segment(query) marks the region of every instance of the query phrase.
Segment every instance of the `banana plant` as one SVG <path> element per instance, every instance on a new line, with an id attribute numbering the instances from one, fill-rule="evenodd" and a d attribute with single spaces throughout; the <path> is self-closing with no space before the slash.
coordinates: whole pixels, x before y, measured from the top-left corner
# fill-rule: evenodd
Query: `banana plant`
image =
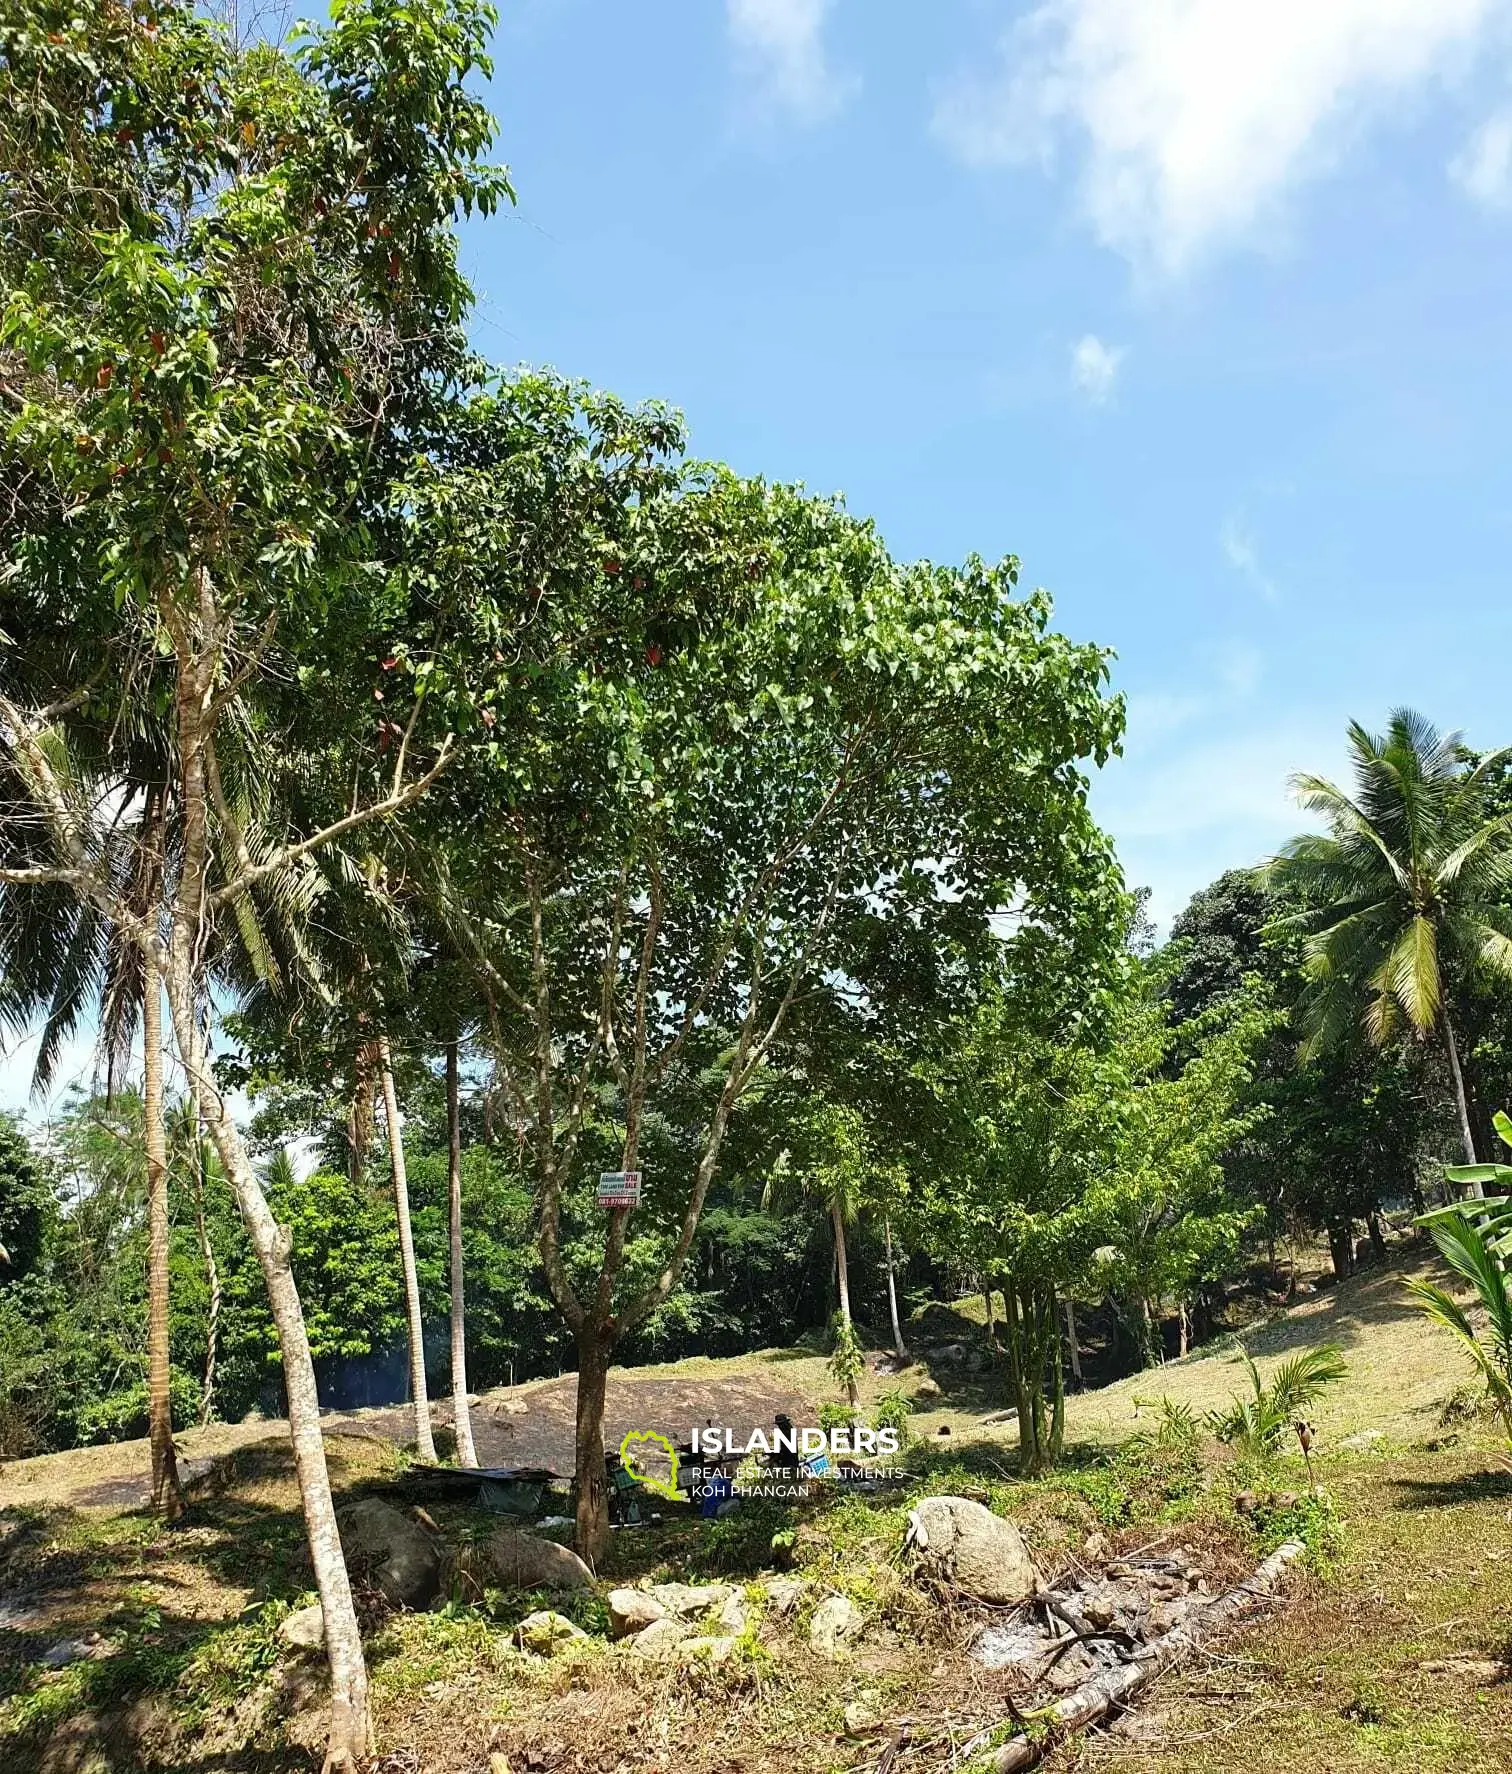
<path id="1" fill-rule="evenodd" d="M 1473 1324 L 1464 1306 L 1443 1288 L 1422 1279 L 1408 1280 L 1408 1290 L 1431 1319 L 1452 1333 L 1475 1365 L 1484 1384 L 1488 1400 L 1512 1443 L 1512 1164 L 1477 1164 L 1447 1168 L 1448 1180 L 1500 1191 L 1453 1204 L 1421 1216 L 1441 1255 L 1459 1275 L 1471 1283 L 1487 1322 L 1484 1332 Z M 1500 1111 L 1495 1118 L 1496 1131 L 1505 1144 L 1512 1147 L 1512 1119 Z"/>

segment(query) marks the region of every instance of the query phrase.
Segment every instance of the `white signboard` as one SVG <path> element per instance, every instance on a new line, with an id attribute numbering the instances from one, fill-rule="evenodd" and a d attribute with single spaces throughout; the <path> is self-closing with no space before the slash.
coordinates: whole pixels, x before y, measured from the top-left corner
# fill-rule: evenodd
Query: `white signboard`
<path id="1" fill-rule="evenodd" d="M 600 1205 L 610 1209 L 633 1207 L 640 1204 L 642 1172 L 632 1171 L 601 1173 L 598 1183 L 597 1198 Z"/>

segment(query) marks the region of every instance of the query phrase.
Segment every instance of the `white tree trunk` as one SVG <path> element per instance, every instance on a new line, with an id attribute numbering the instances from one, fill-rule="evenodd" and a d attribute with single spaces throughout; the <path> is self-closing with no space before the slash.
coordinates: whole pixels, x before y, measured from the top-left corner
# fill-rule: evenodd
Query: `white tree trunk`
<path id="1" fill-rule="evenodd" d="M 461 1208 L 460 1065 L 458 1042 L 453 1038 L 446 1048 L 446 1082 L 448 1129 L 448 1195 L 450 1295 L 450 1362 L 455 1436 L 458 1464 L 464 1467 L 478 1467 L 472 1433 L 468 1398 L 465 1346 L 465 1298 Z"/>
<path id="2" fill-rule="evenodd" d="M 425 1365 L 422 1316 L 411 1224 L 405 1160 L 389 1042 L 386 1034 L 378 1042 L 381 1076 L 407 1317 L 410 1375 L 417 1451 L 422 1459 L 435 1464 L 437 1457 L 430 1419 Z"/>
<path id="3" fill-rule="evenodd" d="M 192 934 L 177 923 L 165 977 L 176 1042 L 201 1119 L 214 1143 L 262 1270 L 282 1355 L 290 1433 L 313 1570 L 322 1607 L 331 1685 L 331 1712 L 327 1769 L 350 1768 L 356 1758 L 373 1752 L 367 1672 L 348 1574 L 344 1561 L 323 1444 L 317 1386 L 300 1299 L 290 1265 L 290 1231 L 276 1225 L 241 1138 L 211 1077 L 192 998 Z"/>
<path id="4" fill-rule="evenodd" d="M 163 1043 L 161 983 L 150 956 L 144 956 L 142 1012 L 144 1073 L 143 1102 L 149 1229 L 148 1252 L 148 1391 L 152 1506 L 175 1520 L 183 1511 L 183 1502 L 172 1429 L 169 1305 L 170 1239 L 166 1142 L 163 1107 Z"/>
<path id="5" fill-rule="evenodd" d="M 832 1205 L 831 1212 L 834 1235 L 840 1317 L 847 1331 L 853 1329 L 848 1274 L 848 1259 L 846 1238 L 843 1217 L 838 1205 Z M 849 1405 L 853 1408 L 858 1404 L 858 1390 L 854 1378 L 847 1381 L 847 1396 Z"/>
<path id="6" fill-rule="evenodd" d="M 908 1361 L 909 1353 L 904 1342 L 900 1324 L 895 1275 L 893 1243 L 890 1226 L 890 1218 L 885 1218 L 884 1223 L 886 1263 L 889 1307 L 895 1354 L 900 1361 Z"/>

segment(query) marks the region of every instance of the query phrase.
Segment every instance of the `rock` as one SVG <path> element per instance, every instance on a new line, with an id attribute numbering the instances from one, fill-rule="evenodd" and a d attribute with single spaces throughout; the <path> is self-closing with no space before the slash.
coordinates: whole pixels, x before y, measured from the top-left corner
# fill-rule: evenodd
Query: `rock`
<path id="1" fill-rule="evenodd" d="M 492 1751 L 489 1755 L 489 1774 L 512 1774 L 511 1765 L 508 1757 L 502 1751 Z"/>
<path id="2" fill-rule="evenodd" d="M 585 1563 L 568 1547 L 518 1529 L 501 1529 L 486 1542 L 484 1553 L 489 1569 L 498 1582 L 506 1588 L 573 1590 L 591 1589 L 594 1578 Z"/>
<path id="3" fill-rule="evenodd" d="M 665 1616 L 665 1608 L 645 1591 L 628 1588 L 617 1588 L 609 1592 L 607 1599 L 612 1636 L 617 1639 L 634 1635 Z"/>
<path id="4" fill-rule="evenodd" d="M 348 1567 L 370 1577 L 393 1605 L 413 1609 L 425 1609 L 437 1597 L 442 1585 L 442 1559 L 439 1547 L 425 1531 L 391 1505 L 378 1498 L 365 1498 L 340 1510 L 338 1516 L 343 1552 Z"/>
<path id="5" fill-rule="evenodd" d="M 1190 1610 L 1190 1603 L 1175 1598 L 1156 1602 L 1151 1608 L 1146 1618 L 1147 1630 L 1154 1635 L 1161 1635 L 1171 1630 L 1182 1621 Z"/>
<path id="6" fill-rule="evenodd" d="M 1100 1530 L 1095 1530 L 1087 1537 L 1082 1549 L 1083 1557 L 1091 1562 L 1098 1563 L 1106 1561 L 1112 1553 L 1112 1545 L 1107 1535 Z"/>
<path id="7" fill-rule="evenodd" d="M 676 1654 L 678 1663 L 690 1663 L 703 1662 L 714 1664 L 727 1660 L 734 1651 L 735 1639 L 730 1636 L 700 1635 L 684 1639 L 678 1646 Z"/>
<path id="8" fill-rule="evenodd" d="M 847 1597 L 836 1595 L 825 1599 L 815 1611 L 810 1624 L 809 1639 L 811 1647 L 818 1655 L 835 1661 L 843 1655 L 845 1646 L 860 1630 L 861 1616 L 853 1603 Z"/>
<path id="9" fill-rule="evenodd" d="M 1101 1631 L 1111 1627 L 1118 1614 L 1118 1607 L 1115 1599 L 1105 1592 L 1093 1592 L 1078 1598 L 1080 1610 L 1087 1622 L 1093 1629 Z"/>
<path id="10" fill-rule="evenodd" d="M 845 1728 L 848 1734 L 855 1735 L 863 1733 L 876 1726 L 880 1721 L 874 1706 L 865 1697 L 847 1703 L 843 1709 L 843 1717 Z"/>
<path id="11" fill-rule="evenodd" d="M 549 1658 L 574 1643 L 586 1642 L 588 1635 L 564 1616 L 551 1610 L 541 1610 L 528 1615 L 516 1628 L 515 1637 L 521 1649 Z"/>
<path id="12" fill-rule="evenodd" d="M 1060 1656 L 1045 1678 L 1048 1686 L 1058 1692 L 1066 1693 L 1080 1686 L 1095 1672 L 1097 1665 L 1086 1649 L 1079 1645 Z"/>
<path id="13" fill-rule="evenodd" d="M 1386 1439 L 1386 1431 L 1379 1429 L 1370 1429 L 1345 1438 L 1338 1445 L 1343 1449 L 1353 1451 L 1365 1451 Z"/>
<path id="14" fill-rule="evenodd" d="M 289 1614 L 280 1622 L 278 1630 L 281 1637 L 292 1646 L 307 1650 L 317 1650 L 324 1644 L 323 1610 L 318 1602 Z"/>
<path id="15" fill-rule="evenodd" d="M 774 1576 L 766 1580 L 764 1587 L 772 1612 L 779 1616 L 791 1613 L 804 1593 L 805 1585 L 802 1579 L 782 1576 Z"/>
<path id="16" fill-rule="evenodd" d="M 665 1613 L 681 1617 L 701 1615 L 709 1610 L 723 1605 L 736 1591 L 729 1585 L 715 1584 L 700 1586 L 671 1583 L 652 1586 L 645 1592 L 657 1602 Z"/>
<path id="17" fill-rule="evenodd" d="M 658 1661 L 674 1658 L 678 1647 L 686 1640 L 694 1636 L 693 1629 L 675 1616 L 667 1616 L 653 1622 L 636 1635 L 630 1642 L 635 1655 Z"/>
<path id="18" fill-rule="evenodd" d="M 81 1661 L 102 1659 L 114 1655 L 118 1647 L 102 1638 L 98 1633 L 91 1633 L 80 1639 L 61 1640 L 49 1647 L 40 1660 L 45 1668 L 52 1670 L 61 1669 Z"/>
<path id="19" fill-rule="evenodd" d="M 738 1637 L 746 1631 L 748 1623 L 748 1612 L 744 1596 L 737 1591 L 728 1598 L 721 1606 L 716 1617 L 717 1624 L 721 1632 Z"/>
<path id="20" fill-rule="evenodd" d="M 931 1378 L 922 1379 L 915 1389 L 914 1396 L 916 1401 L 932 1402 L 941 1399 L 943 1395 L 942 1390 L 938 1384 Z"/>
<path id="21" fill-rule="evenodd" d="M 910 1514 L 910 1536 L 921 1570 L 982 1602 L 1015 1605 L 1033 1595 L 1037 1574 L 1018 1529 L 974 1500 L 948 1496 L 924 1498 Z"/>
<path id="22" fill-rule="evenodd" d="M 1251 1516 L 1258 1510 L 1260 1502 L 1259 1495 L 1253 1490 L 1248 1489 L 1240 1491 L 1235 1497 L 1234 1506 L 1237 1512 L 1244 1516 Z"/>

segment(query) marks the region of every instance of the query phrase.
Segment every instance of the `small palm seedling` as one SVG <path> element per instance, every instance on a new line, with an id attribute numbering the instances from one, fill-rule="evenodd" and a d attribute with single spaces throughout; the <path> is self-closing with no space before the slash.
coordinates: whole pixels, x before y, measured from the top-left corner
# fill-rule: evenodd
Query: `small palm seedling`
<path id="1" fill-rule="evenodd" d="M 1407 1281 L 1408 1290 L 1431 1319 L 1452 1333 L 1478 1370 L 1489 1402 L 1512 1442 L 1512 1275 L 1508 1267 L 1512 1252 L 1512 1165 L 1479 1165 L 1448 1168 L 1450 1181 L 1497 1185 L 1503 1192 L 1441 1208 L 1421 1217 L 1442 1256 L 1460 1276 L 1471 1283 L 1487 1324 L 1484 1332 L 1477 1330 L 1465 1308 L 1445 1289 L 1420 1278 Z M 1512 1146 L 1512 1121 L 1498 1113 L 1495 1124 L 1503 1140 Z"/>
<path id="2" fill-rule="evenodd" d="M 1348 1368 L 1339 1347 L 1329 1344 L 1305 1351 L 1280 1364 L 1269 1386 L 1264 1385 L 1252 1357 L 1241 1348 L 1250 1383 L 1252 1397 L 1236 1397 L 1226 1409 L 1210 1413 L 1207 1422 L 1218 1439 L 1233 1444 L 1249 1455 L 1267 1458 L 1278 1452 L 1285 1434 L 1324 1390 L 1344 1378 Z"/>

